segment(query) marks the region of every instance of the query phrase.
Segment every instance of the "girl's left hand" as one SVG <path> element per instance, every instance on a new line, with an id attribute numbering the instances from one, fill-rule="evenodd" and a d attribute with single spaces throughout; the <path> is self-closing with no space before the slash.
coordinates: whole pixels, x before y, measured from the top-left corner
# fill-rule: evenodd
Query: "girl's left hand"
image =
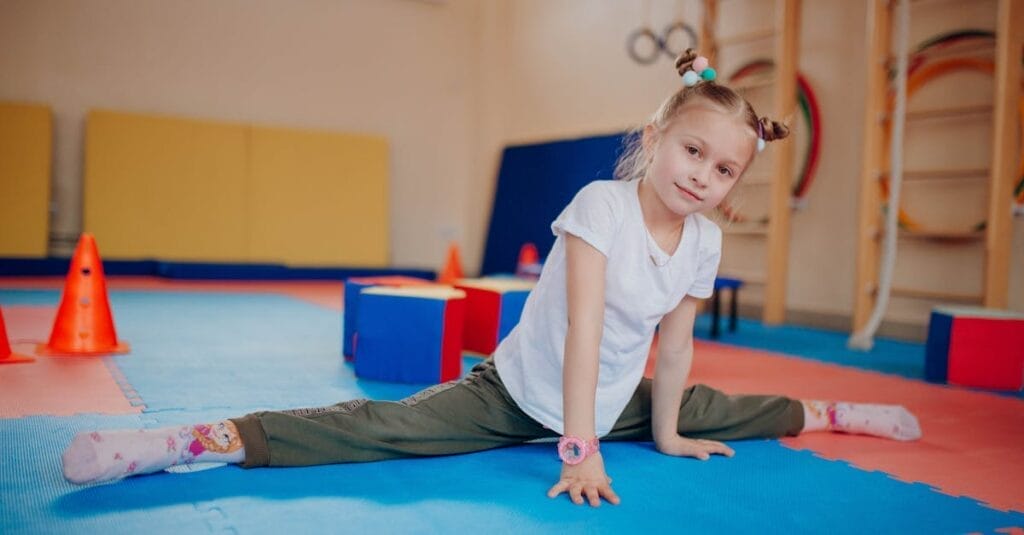
<path id="1" fill-rule="evenodd" d="M 712 454 L 723 455 L 727 457 L 733 457 L 735 453 L 733 449 L 723 443 L 716 441 L 701 439 L 691 439 L 677 435 L 666 440 L 656 441 L 656 447 L 659 452 L 669 455 L 685 457 L 694 457 L 701 460 L 708 460 Z"/>

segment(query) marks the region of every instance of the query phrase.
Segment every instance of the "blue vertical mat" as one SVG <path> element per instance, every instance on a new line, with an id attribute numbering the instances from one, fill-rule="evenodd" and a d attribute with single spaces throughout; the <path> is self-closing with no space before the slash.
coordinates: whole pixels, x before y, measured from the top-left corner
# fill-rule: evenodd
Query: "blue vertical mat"
<path id="1" fill-rule="evenodd" d="M 481 270 L 483 275 L 515 272 L 520 247 L 527 242 L 536 244 L 541 258 L 546 257 L 554 241 L 549 225 L 583 186 L 596 179 L 612 179 L 615 163 L 622 148 L 624 134 L 615 134 L 508 147 L 503 151 Z"/>

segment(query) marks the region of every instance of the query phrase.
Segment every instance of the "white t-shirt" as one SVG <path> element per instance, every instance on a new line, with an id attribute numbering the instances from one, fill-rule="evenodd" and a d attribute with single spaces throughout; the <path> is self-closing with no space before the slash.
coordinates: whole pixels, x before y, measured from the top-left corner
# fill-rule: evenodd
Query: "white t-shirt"
<path id="1" fill-rule="evenodd" d="M 584 240 L 606 256 L 605 317 L 599 353 L 599 372 L 595 403 L 596 435 L 601 436 L 608 434 L 642 379 L 655 328 L 665 314 L 673 310 L 687 294 L 703 299 L 711 296 L 721 254 L 721 232 L 717 225 L 700 214 L 692 214 L 686 218 L 678 247 L 671 257 L 661 250 L 649 233 L 643 220 L 638 194 L 638 181 L 599 180 L 585 186 L 552 224 L 552 231 L 557 237 L 536 286 L 527 300 L 519 323 L 497 348 L 494 355 L 496 367 L 510 395 L 524 412 L 545 426 L 561 434 L 564 430 L 562 387 L 564 349 L 567 330 L 566 261 L 565 233 L 573 234 Z"/>

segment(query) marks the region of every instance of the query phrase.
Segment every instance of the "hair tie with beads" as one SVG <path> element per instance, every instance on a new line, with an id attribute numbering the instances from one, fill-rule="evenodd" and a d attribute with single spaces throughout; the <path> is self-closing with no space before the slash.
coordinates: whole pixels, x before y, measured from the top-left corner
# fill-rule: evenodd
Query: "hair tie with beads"
<path id="1" fill-rule="evenodd" d="M 682 77 L 684 85 L 688 87 L 694 86 L 701 81 L 713 81 L 717 75 L 716 71 L 709 64 L 709 60 L 703 56 L 697 56 L 693 49 L 688 49 L 680 55 L 676 62 L 676 66 L 679 73 Z"/>

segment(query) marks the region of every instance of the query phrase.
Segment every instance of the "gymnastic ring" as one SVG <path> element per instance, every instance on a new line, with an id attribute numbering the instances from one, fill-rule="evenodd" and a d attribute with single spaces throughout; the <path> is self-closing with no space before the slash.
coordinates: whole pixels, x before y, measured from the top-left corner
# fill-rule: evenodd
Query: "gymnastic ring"
<path id="1" fill-rule="evenodd" d="M 660 38 L 649 28 L 644 27 L 638 29 L 631 33 L 627 39 L 627 51 L 631 58 L 638 63 L 643 65 L 647 65 L 656 61 L 662 49 L 664 49 L 664 44 Z M 637 50 L 637 45 L 644 39 L 650 40 L 653 45 L 653 53 L 647 56 L 642 56 Z"/>
<path id="2" fill-rule="evenodd" d="M 698 38 L 693 28 L 682 21 L 678 21 L 666 26 L 662 34 L 661 41 L 661 49 L 673 60 L 685 51 L 687 48 L 698 49 Z M 690 43 L 681 50 L 676 51 L 671 49 L 669 44 L 672 34 L 677 31 L 681 31 L 686 34 Z"/>

